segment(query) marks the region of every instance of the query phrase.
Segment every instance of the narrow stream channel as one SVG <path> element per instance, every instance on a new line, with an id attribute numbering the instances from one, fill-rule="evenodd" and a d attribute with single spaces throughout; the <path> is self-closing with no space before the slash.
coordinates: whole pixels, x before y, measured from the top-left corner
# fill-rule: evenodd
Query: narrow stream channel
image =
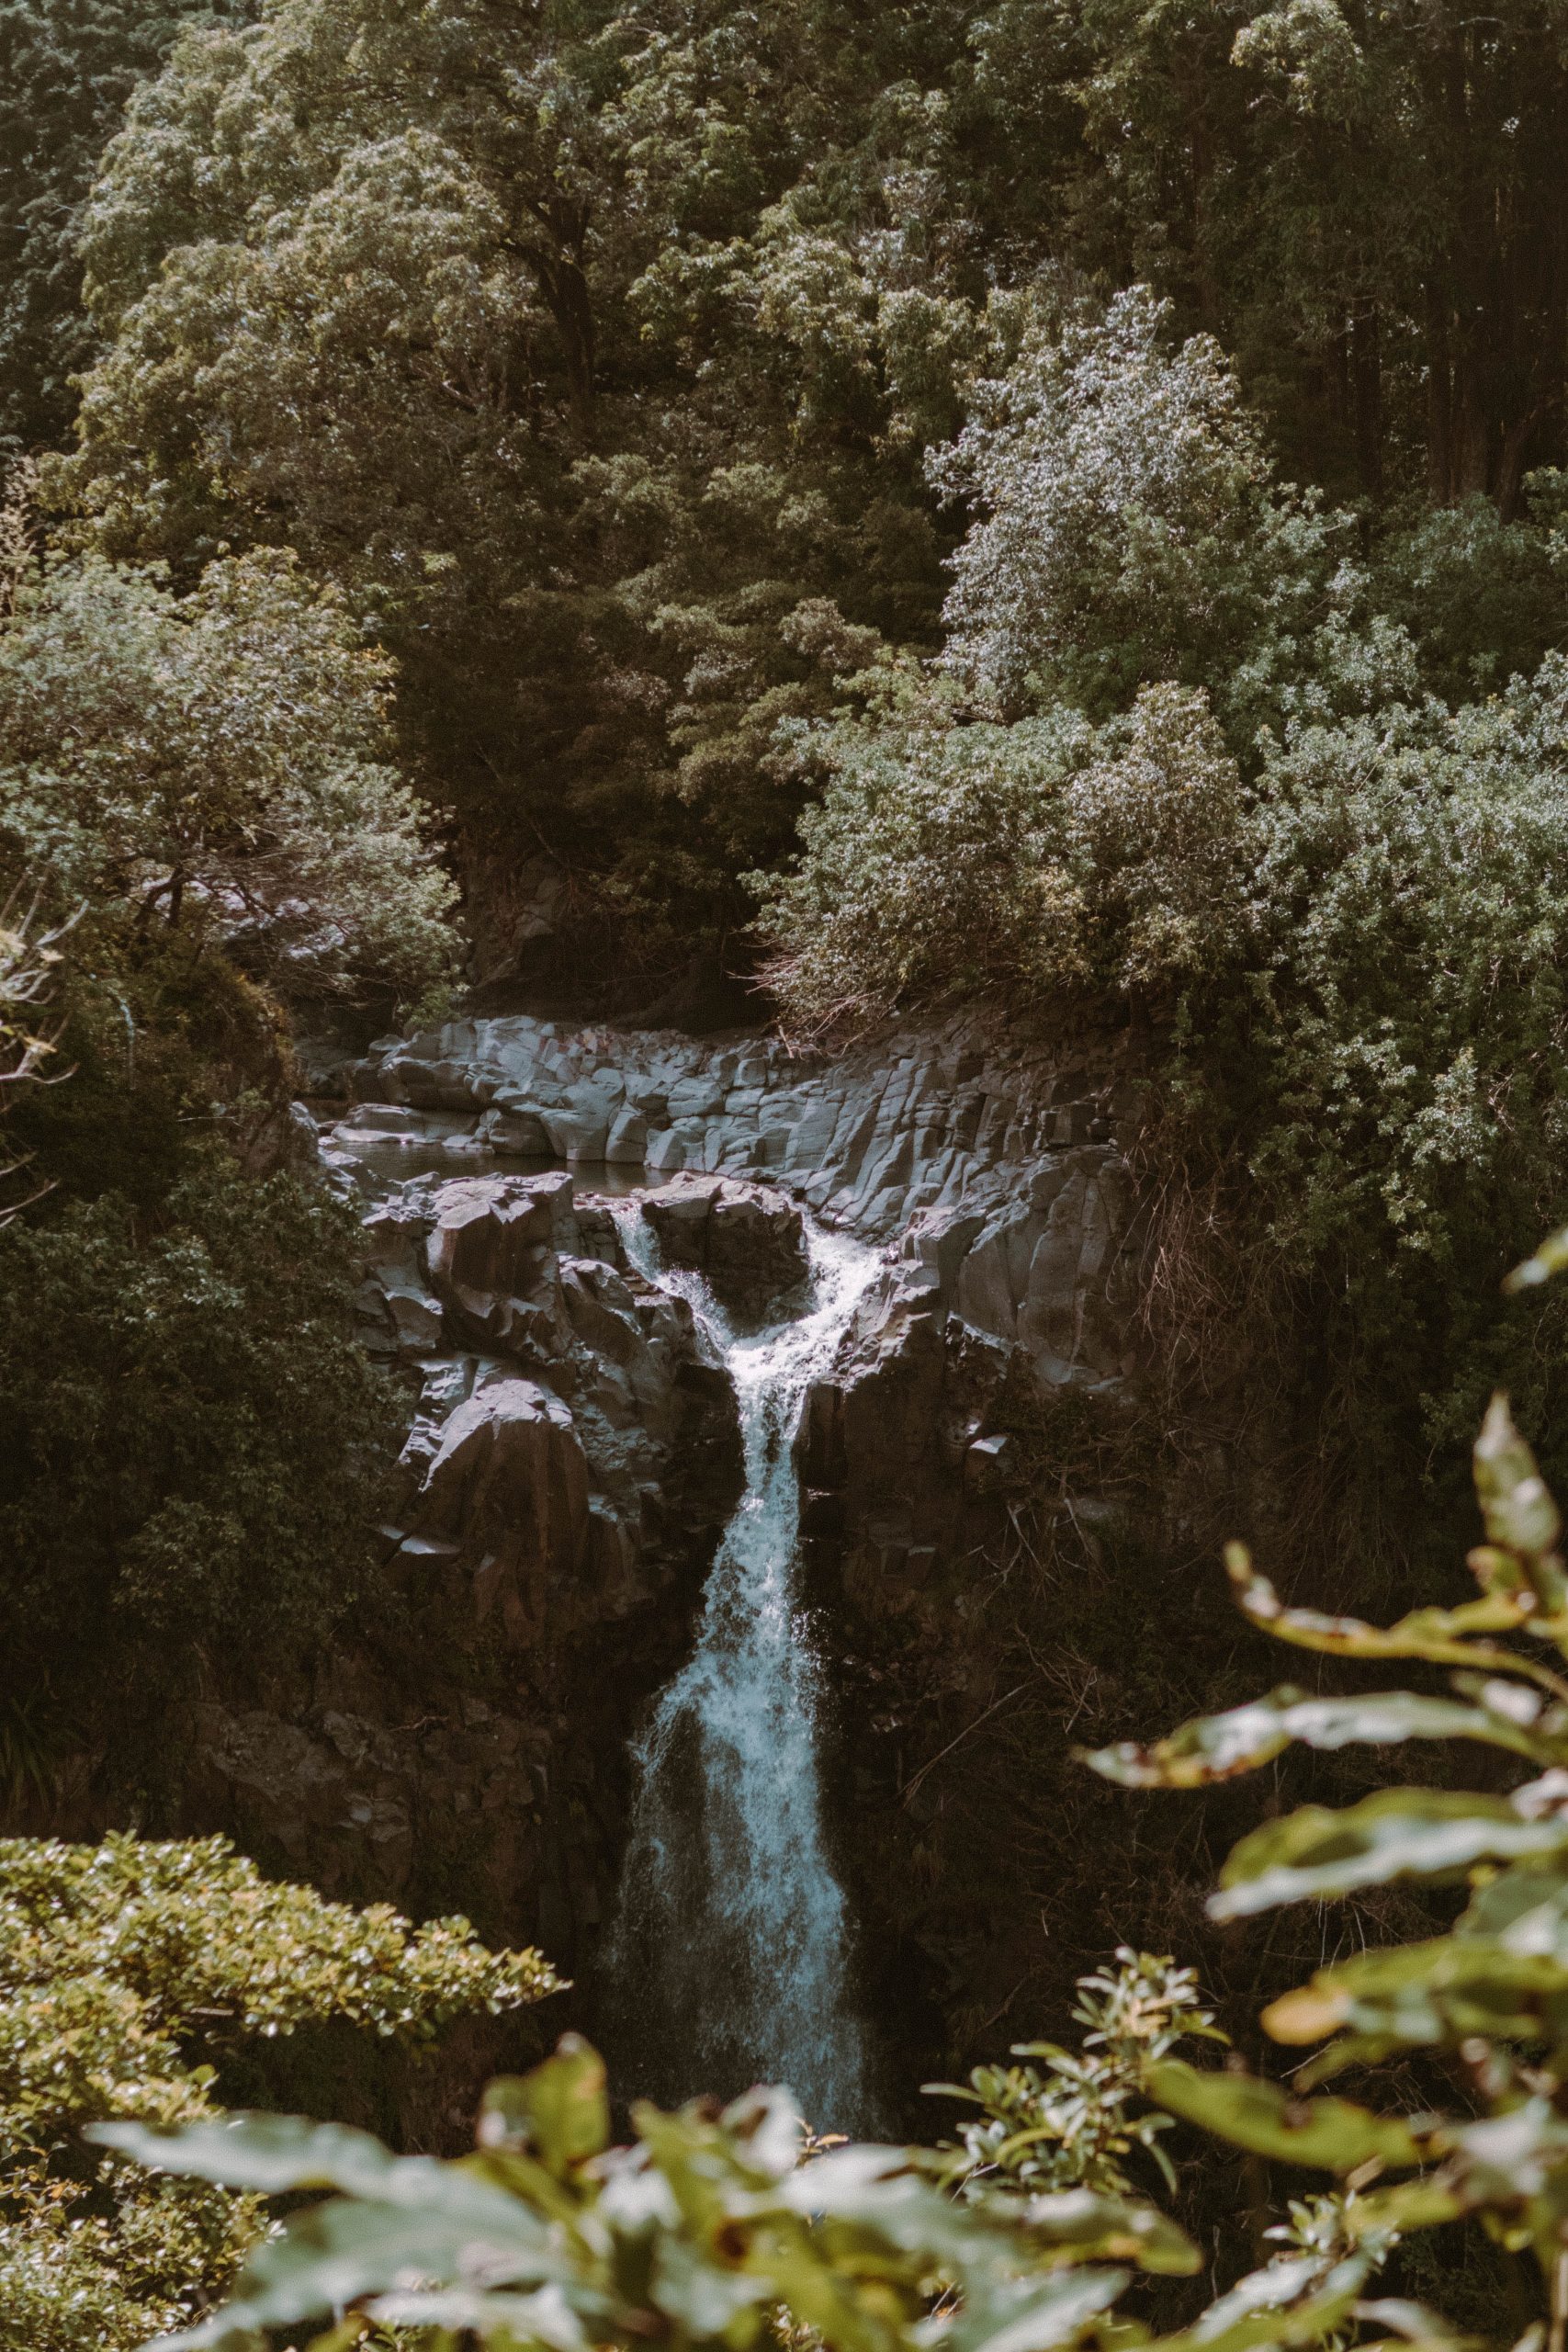
<path id="1" fill-rule="evenodd" d="M 731 2095 L 756 2079 L 787 2083 L 816 2129 L 864 2130 L 871 2123 L 868 2059 L 850 1995 L 850 1918 L 824 1843 L 819 1754 L 823 1681 L 799 1582 L 799 1496 L 791 1446 L 807 1385 L 828 1366 L 879 1261 L 872 1251 L 844 1237 L 809 1229 L 810 1295 L 803 1311 L 756 1334 L 738 1334 L 699 1276 L 663 1270 L 642 1218 L 631 1211 L 620 1219 L 627 1252 L 654 1279 L 688 1298 L 736 1380 L 744 1444 L 746 1488 L 715 1556 L 692 1657 L 662 1692 L 633 1752 L 636 1796 L 609 1959 L 615 1999 L 647 2088 L 666 2100 L 706 2089 Z"/>

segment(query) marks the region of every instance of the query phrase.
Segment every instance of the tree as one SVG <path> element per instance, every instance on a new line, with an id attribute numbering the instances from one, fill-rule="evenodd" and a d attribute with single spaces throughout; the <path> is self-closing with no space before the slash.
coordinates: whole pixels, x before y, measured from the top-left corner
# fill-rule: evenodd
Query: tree
<path id="1" fill-rule="evenodd" d="M 1556 202 L 1557 158 L 1568 130 L 1568 80 L 1559 17 L 1542 0 L 1516 0 L 1481 18 L 1449 5 L 1416 11 L 1380 0 L 1350 11 L 1329 0 L 1260 8 L 1244 0 L 1197 14 L 1092 0 L 1068 16 L 1066 71 L 1081 109 L 1085 155 L 1059 175 L 1076 218 L 1077 254 L 1118 282 L 1146 275 L 1179 302 L 1184 321 L 1223 337 L 1289 442 L 1293 464 L 1376 501 L 1396 484 L 1444 503 L 1483 490 L 1511 516 L 1529 465 L 1562 455 L 1568 344 L 1568 253 Z M 1002 9 L 982 35 L 989 78 L 1013 119 L 1033 11 Z"/>
<path id="2" fill-rule="evenodd" d="M 1202 337 L 1176 345 L 1168 311 L 1131 294 L 1036 317 L 1009 373 L 979 388 L 974 419 L 931 469 L 971 502 L 937 662 L 875 662 L 831 722 L 795 728 L 790 751 L 816 786 L 794 872 L 754 877 L 784 1018 L 810 1034 L 978 993 L 1035 1017 L 1119 996 L 1149 1028 L 1160 1157 L 1231 1171 L 1226 1227 L 1271 1272 L 1266 1347 L 1294 1361 L 1303 1391 L 1336 1399 L 1314 1442 L 1353 1468 L 1372 1453 L 1424 1480 L 1504 1376 L 1550 1419 L 1558 1358 L 1488 1309 L 1489 1267 L 1560 1212 L 1568 910 L 1558 886 L 1564 858 L 1562 551 L 1555 476 L 1536 481 L 1530 519 L 1510 525 L 1472 507 L 1409 523 L 1359 561 L 1352 520 L 1278 482 L 1232 374 Z"/>
<path id="3" fill-rule="evenodd" d="M 214 562 L 189 594 L 180 597 L 152 570 L 118 568 L 100 557 L 56 558 L 20 571 L 0 620 L 0 858 L 12 876 L 48 876 L 57 902 L 188 929 L 288 993 L 389 990 L 413 999 L 450 968 L 452 886 L 432 856 L 414 799 L 386 762 L 388 666 L 356 641 L 338 600 L 308 585 L 288 558 L 261 554 Z"/>
<path id="4" fill-rule="evenodd" d="M 1270 617 L 1280 629 L 1307 625 L 1325 594 L 1333 535 L 1273 487 L 1266 451 L 1222 352 L 1204 335 L 1170 349 L 1168 309 L 1135 288 L 1100 308 L 1076 306 L 1035 324 L 1005 377 L 977 385 L 963 433 L 930 461 L 934 483 L 976 515 L 953 560 L 944 661 L 987 715 L 1007 718 L 1059 698 L 1100 716 L 1123 705 L 1138 684 L 1165 679 L 1214 683 Z"/>
<path id="5" fill-rule="evenodd" d="M 919 478 L 917 414 L 953 418 L 953 379 L 971 336 L 966 309 L 929 296 L 930 257 L 890 243 L 915 160 L 942 143 L 941 123 L 902 88 L 879 108 L 876 90 L 917 42 L 911 27 L 862 40 L 852 11 L 652 9 L 630 17 L 566 4 L 541 11 L 521 40 L 513 13 L 479 0 L 437 13 L 277 0 L 251 29 L 187 39 L 108 155 L 86 230 L 93 305 L 108 346 L 84 396 L 81 453 L 53 478 L 112 554 L 168 557 L 185 581 L 223 544 L 285 543 L 345 590 L 356 616 L 403 664 L 405 739 L 432 795 L 458 799 L 473 838 L 542 846 L 667 956 L 744 921 L 737 872 L 787 847 L 797 796 L 769 758 L 777 720 L 829 709 L 835 672 L 858 665 L 881 635 L 930 628 L 939 595 L 939 540 Z M 852 154 L 821 178 L 821 141 L 843 138 Z M 754 103 L 760 85 L 790 89 L 782 114 Z M 856 216 L 852 254 L 834 243 L 845 209 Z"/>
<path id="6" fill-rule="evenodd" d="M 141 81 L 158 71 L 182 26 L 224 15 L 223 0 L 149 7 L 143 0 L 89 0 L 89 5 L 63 5 L 63 0 L 6 0 L 0 10 L 0 248 L 5 257 L 4 292 L 0 296 L 0 454 L 60 441 L 75 408 L 72 379 L 94 356 L 95 340 L 82 298 L 82 266 L 76 243 L 83 207 L 104 148 L 119 125 L 127 101 Z"/>
<path id="7" fill-rule="evenodd" d="M 400 1419 L 393 1393 L 359 1348 L 352 1318 L 356 1236 L 352 1214 L 297 1174 L 246 1182 L 219 1152 L 201 1173 L 178 1182 L 150 1232 L 123 1194 L 72 1203 L 52 1195 L 34 1216 L 0 1229 L 0 1293 L 7 1340 L 0 1382 L 0 1624 L 21 1690 L 64 1706 L 130 1707 L 186 1675 L 196 1648 L 214 1641 L 288 1655 L 321 1639 L 346 1609 L 377 1559 L 376 1517 Z"/>

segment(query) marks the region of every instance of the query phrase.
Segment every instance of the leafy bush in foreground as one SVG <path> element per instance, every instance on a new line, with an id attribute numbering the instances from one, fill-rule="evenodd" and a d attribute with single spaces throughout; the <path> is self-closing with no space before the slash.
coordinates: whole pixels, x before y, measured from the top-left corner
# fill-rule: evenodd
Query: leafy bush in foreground
<path id="1" fill-rule="evenodd" d="M 1263 2026 L 1285 2048 L 1311 2051 L 1290 2090 L 1244 2075 L 1201 2075 L 1174 2058 L 1150 2067 L 1145 2088 L 1168 2109 L 1269 2159 L 1333 2172 L 1342 2184 L 1337 2222 L 1348 2263 L 1365 2267 L 1393 2238 L 1475 2216 L 1505 2248 L 1535 2256 L 1551 2301 L 1554 2343 L 1568 2325 L 1568 1584 L 1559 1510 L 1501 1396 L 1495 1397 L 1473 1453 L 1485 1540 L 1467 1555 L 1480 1595 L 1453 1608 L 1421 1608 L 1387 1628 L 1285 1605 L 1238 1544 L 1227 1559 L 1237 1602 L 1253 1625 L 1306 1652 L 1370 1661 L 1405 1660 L 1447 1668 L 1452 1696 L 1403 1690 L 1332 1698 L 1284 1685 L 1258 1702 L 1189 1724 L 1148 1748 L 1127 1742 L 1089 1758 L 1105 1775 L 1136 1788 L 1188 1789 L 1266 1767 L 1289 1747 L 1464 1740 L 1501 1752 L 1529 1774 L 1506 1792 L 1475 1793 L 1415 1785 L 1381 1790 L 1343 1810 L 1310 1805 L 1263 1824 L 1232 1851 L 1209 1909 L 1215 1919 L 1243 1919 L 1292 1902 L 1323 1902 L 1407 1880 L 1469 1890 L 1469 1901 L 1449 1934 L 1337 1960 L 1264 2010 Z M 1413 2060 L 1450 2079 L 1450 2101 L 1418 2115 L 1305 2095 L 1324 2082 Z M 1527 1287 L 1568 1260 L 1568 1236 L 1561 1235 L 1514 1278 Z"/>
<path id="2" fill-rule="evenodd" d="M 465 2329 L 488 2343 L 571 2352 L 650 2341 L 743 2347 L 766 2338 L 781 2315 L 843 2352 L 896 2352 L 917 2346 L 988 2352 L 1073 2341 L 1114 2301 L 1134 2264 L 1152 2271 L 1190 2272 L 1200 2258 L 1181 2233 L 1145 2204 L 1083 2189 L 1024 2205 L 1002 2193 L 953 2203 L 904 2149 L 834 2146 L 803 2165 L 804 2132 L 785 2093 L 757 2089 L 722 2111 L 700 2100 L 671 2115 L 642 2103 L 634 2108 L 635 2145 L 611 2150 L 604 2071 L 596 2052 L 570 2036 L 534 2075 L 493 2083 L 480 2117 L 478 2153 L 453 2164 L 394 2158 L 367 2135 L 275 2116 L 229 2117 L 168 2132 L 133 2123 L 101 2127 L 93 2136 L 164 2170 L 265 2193 L 330 2187 L 341 2195 L 296 2216 L 253 2254 L 231 2305 L 176 2341 L 189 2347 L 239 2345 L 246 2329 L 291 2324 L 350 2304 L 374 2322 L 434 2328 L 442 2345 Z"/>
<path id="3" fill-rule="evenodd" d="M 423 2041 L 468 2013 L 515 2009 L 555 1989 L 554 1974 L 535 1951 L 491 1953 L 460 1918 L 413 1926 L 384 1905 L 359 1913 L 300 1886 L 268 1883 L 221 1838 L 157 1845 L 115 1835 L 97 1847 L 0 1840 L 0 2346 L 7 2352 L 132 2352 L 153 2330 L 179 2324 L 223 2290 L 264 2222 L 255 2199 L 184 2182 L 152 2182 L 121 2162 L 85 2157 L 79 2140 L 84 2123 L 129 2114 L 186 2124 L 210 2113 L 215 2059 L 242 2037 L 287 2035 L 304 2023 L 339 2018 L 380 2035 Z"/>

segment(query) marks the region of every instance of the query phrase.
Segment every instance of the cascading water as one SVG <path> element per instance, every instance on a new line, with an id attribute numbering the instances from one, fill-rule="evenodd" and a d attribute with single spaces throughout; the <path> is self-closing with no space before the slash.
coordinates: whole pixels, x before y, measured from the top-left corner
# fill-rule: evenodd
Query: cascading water
<path id="1" fill-rule="evenodd" d="M 861 1244 L 809 1229 L 810 1302 L 804 1314 L 751 1336 L 737 1334 L 699 1276 L 657 1270 L 651 1238 L 635 1211 L 622 1219 L 628 1253 L 666 1287 L 685 1295 L 724 1357 L 737 1385 L 747 1485 L 714 1561 L 693 1657 L 662 1693 L 633 1753 L 636 1796 L 609 1964 L 626 2040 L 637 2052 L 645 2087 L 668 2099 L 707 2089 L 732 2093 L 759 2079 L 787 2083 L 818 2128 L 865 2129 L 870 2121 L 866 2055 L 848 1993 L 848 1912 L 825 1849 L 818 1758 L 821 1676 L 798 1586 L 799 1493 L 790 1448 L 807 1384 L 828 1365 L 879 1261 Z"/>

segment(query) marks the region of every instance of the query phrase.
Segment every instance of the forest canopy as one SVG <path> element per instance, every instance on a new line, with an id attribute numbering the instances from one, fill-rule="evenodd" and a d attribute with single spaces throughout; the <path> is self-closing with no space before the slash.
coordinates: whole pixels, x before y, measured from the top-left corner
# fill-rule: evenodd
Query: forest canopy
<path id="1" fill-rule="evenodd" d="M 354 0 L 276 0 L 249 24 L 192 24 L 161 77 L 141 86 L 81 215 L 85 293 L 101 355 L 83 383 L 79 449 L 54 481 L 111 553 L 165 557 L 188 579 L 223 545 L 284 544 L 344 589 L 366 627 L 400 660 L 406 751 L 428 792 L 465 808 L 479 835 L 549 852 L 591 906 L 611 907 L 633 962 L 734 935 L 755 910 L 739 876 L 786 861 L 808 785 L 790 743 L 882 655 L 937 651 L 942 611 L 975 659 L 974 598 L 1039 518 L 995 510 L 948 572 L 944 560 L 1027 435 L 1021 404 L 1090 399 L 1083 314 L 1119 298 L 1111 348 L 1144 334 L 1092 457 L 1079 435 L 1077 526 L 1064 510 L 1048 562 L 1062 595 L 1096 495 L 1146 512 L 1156 536 L 1107 603 L 1091 603 L 1056 691 L 1094 716 L 1168 672 L 1171 629 L 1189 681 L 1227 692 L 1247 599 L 1273 599 L 1275 630 L 1303 627 L 1347 544 L 1331 506 L 1356 501 L 1355 553 L 1391 530 L 1377 600 L 1403 618 L 1417 604 L 1459 690 L 1533 662 L 1561 629 L 1561 582 L 1520 520 L 1530 471 L 1560 456 L 1568 268 L 1554 159 L 1568 124 L 1555 17 L 1539 5 L 1485 18 L 1396 7 L 1132 14 L 1113 6 L 893 7 L 549 5 L 530 17 L 479 0 L 435 10 Z M 1139 282 L 1169 304 L 1163 390 L 1211 431 L 1207 476 L 1154 490 L 1163 426 Z M 1268 452 L 1330 504 L 1264 491 Z M 1210 501 L 1197 539 L 1158 584 L 1197 497 Z M 1481 629 L 1470 573 L 1508 644 Z M 1429 501 L 1460 529 L 1419 531 Z"/>
<path id="2" fill-rule="evenodd" d="M 720 977 L 755 987 L 789 1031 L 833 1041 L 884 1016 L 976 1001 L 1047 1024 L 1107 1009 L 1150 1040 L 1151 1150 L 1227 1195 L 1212 1226 L 1266 1271 L 1268 1345 L 1305 1373 L 1340 1482 L 1352 1427 L 1418 1484 L 1506 1371 L 1545 1415 L 1556 1357 L 1484 1302 L 1561 1207 L 1564 650 L 1568 628 L 1568 230 L 1559 196 L 1568 86 L 1561 15 L 1530 0 L 1477 17 L 1446 5 L 1131 11 L 1113 0 L 1008 0 L 996 9 L 604 0 L 274 0 L 143 18 L 6 0 L 0 38 L 14 74 L 0 128 L 30 194 L 7 221 L 22 260 L 0 345 L 14 471 L 0 665 L 0 849 L 6 887 L 71 932 L 56 989 L 73 1088 L 22 1090 L 8 1123 L 57 1220 L 72 1191 L 172 1204 L 201 1132 L 252 1178 L 285 1159 L 290 1023 L 412 1017 L 439 1003 L 464 954 L 448 920 L 461 885 L 478 978 L 680 1008 Z M 101 1170 L 79 1158 L 89 1103 L 133 1108 Z"/>

